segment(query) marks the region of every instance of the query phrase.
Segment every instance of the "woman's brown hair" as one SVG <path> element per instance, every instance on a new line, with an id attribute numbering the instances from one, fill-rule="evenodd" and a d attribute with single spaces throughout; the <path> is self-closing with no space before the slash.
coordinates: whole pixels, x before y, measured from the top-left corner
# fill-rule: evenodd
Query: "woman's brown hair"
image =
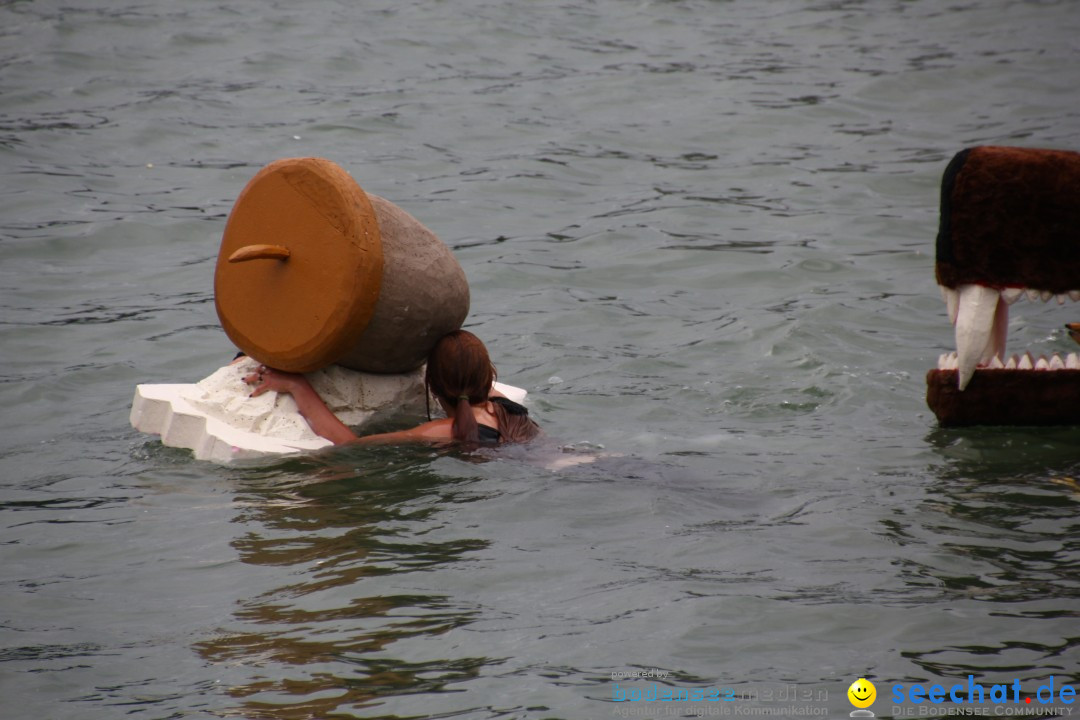
<path id="1" fill-rule="evenodd" d="M 441 338 L 429 354 L 425 375 L 425 384 L 430 393 L 443 400 L 452 410 L 452 438 L 467 444 L 480 444 L 479 431 L 471 406 L 488 402 L 497 373 L 482 342 L 473 334 L 464 330 L 456 330 Z M 510 442 L 523 442 L 537 435 L 540 429 L 526 416 L 509 414 L 499 403 L 494 403 L 494 413 L 499 423 L 498 429 L 503 440 Z"/>

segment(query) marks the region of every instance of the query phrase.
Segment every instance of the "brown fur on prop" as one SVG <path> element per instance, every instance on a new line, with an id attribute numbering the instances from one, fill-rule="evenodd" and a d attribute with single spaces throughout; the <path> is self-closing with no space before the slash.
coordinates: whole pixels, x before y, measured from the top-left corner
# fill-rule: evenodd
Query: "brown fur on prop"
<path id="1" fill-rule="evenodd" d="M 1069 151 L 983 146 L 960 151 L 947 167 L 942 181 L 940 227 L 937 239 L 937 283 L 952 289 L 962 284 L 976 283 L 993 287 L 1024 287 L 1060 293 L 1078 289 L 1080 274 L 1080 153 Z"/>
<path id="2" fill-rule="evenodd" d="M 927 375 L 927 402 L 942 426 L 991 425 L 1080 425 L 1080 370 L 1031 371 L 1027 370 L 979 369 L 963 392 L 957 388 L 957 371 L 931 369 Z"/>

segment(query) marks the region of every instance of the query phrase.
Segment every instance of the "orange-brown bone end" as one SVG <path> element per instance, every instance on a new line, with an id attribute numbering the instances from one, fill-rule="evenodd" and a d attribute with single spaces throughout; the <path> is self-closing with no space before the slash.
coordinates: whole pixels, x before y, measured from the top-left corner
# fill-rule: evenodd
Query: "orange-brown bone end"
<path id="1" fill-rule="evenodd" d="M 344 170 L 329 160 L 318 158 L 288 158 L 272 162 L 257 173 L 239 195 L 226 224 L 215 272 L 215 302 L 220 322 L 231 341 L 249 355 L 270 366 L 292 372 L 308 372 L 334 363 L 366 329 L 379 298 L 383 267 L 382 241 L 376 216 L 364 191 Z M 287 248 L 288 262 L 229 262 L 233 255 L 253 253 L 243 249 L 257 245 Z"/>

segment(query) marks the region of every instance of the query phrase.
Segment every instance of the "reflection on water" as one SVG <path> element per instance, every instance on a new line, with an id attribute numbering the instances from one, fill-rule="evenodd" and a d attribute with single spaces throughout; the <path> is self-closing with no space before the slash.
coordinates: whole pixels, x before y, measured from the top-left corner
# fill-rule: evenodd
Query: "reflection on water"
<path id="1" fill-rule="evenodd" d="M 675 629 L 676 657 L 704 657 L 710 647 L 768 656 L 775 645 L 775 669 L 727 676 L 742 683 L 782 678 L 780 657 L 804 669 L 819 650 L 798 637 L 828 637 L 839 605 L 856 626 L 873 618 L 877 632 L 851 646 L 869 658 L 891 645 L 914 669 L 903 677 L 869 672 L 876 679 L 908 681 L 975 676 L 991 682 L 1019 677 L 1025 688 L 1052 670 L 1062 683 L 1078 679 L 1072 657 L 1080 641 L 1052 629 L 1079 616 L 1080 543 L 1075 538 L 1080 485 L 1062 472 L 1023 471 L 1006 477 L 976 477 L 987 463 L 958 460 L 926 475 L 881 478 L 861 495 L 781 492 L 759 476 L 728 485 L 719 499 L 713 489 L 710 453 L 680 454 L 680 465 L 611 456 L 552 475 L 541 487 L 527 488 L 514 481 L 513 461 L 443 455 L 432 467 L 423 451 L 401 450 L 374 458 L 338 451 L 268 473 L 254 469 L 242 479 L 235 521 L 245 529 L 233 543 L 243 563 L 280 568 L 283 581 L 267 591 L 242 599 L 230 622 L 193 647 L 211 663 L 250 668 L 250 680 L 227 688 L 238 704 L 227 712 L 246 717 L 291 718 L 334 716 L 396 717 L 397 702 L 430 693 L 422 707 L 437 708 L 467 681 L 485 684 L 498 677 L 528 685 L 544 678 L 595 702 L 609 697 L 611 672 L 634 667 L 665 669 L 672 687 L 710 687 L 717 679 L 679 663 L 637 663 L 638 649 L 657 628 Z M 519 518 L 503 520 L 517 529 L 506 535 L 490 509 L 513 513 L 513 496 L 543 512 L 544 497 L 562 510 L 566 529 L 584 523 L 609 533 L 602 556 L 586 547 L 577 556 L 581 577 L 569 578 L 565 565 L 557 572 L 565 591 L 553 596 L 527 567 L 547 543 Z M 540 662 L 534 639 L 520 646 L 462 641 L 462 635 L 518 634 L 524 626 L 592 644 L 619 637 L 628 651 L 625 662 L 599 650 L 556 664 Z M 835 520 L 854 515 L 871 497 L 879 504 L 877 542 Z M 990 452 L 997 440 L 934 431 L 932 443 L 973 443 Z M 510 595 L 487 586 L 505 583 L 507 558 L 520 567 L 525 586 Z M 473 506 L 488 526 L 454 522 L 463 506 Z M 430 583 L 428 574 L 466 573 L 473 581 Z M 611 500 L 614 488 L 628 501 L 602 509 L 586 498 Z M 614 628 L 628 622 L 644 635 L 631 641 Z M 459 638 L 434 655 L 427 645 L 447 636 Z M 809 692 L 828 692 L 829 684 L 804 682 Z M 997 628 L 991 638 L 976 631 L 989 621 Z M 840 568 L 860 566 L 857 583 Z M 805 536 L 819 539 L 812 547 L 798 547 Z M 654 536 L 653 523 L 671 528 Z M 520 603 L 537 604 L 524 616 Z"/>
<path id="2" fill-rule="evenodd" d="M 937 481 L 926 488 L 926 496 L 915 509 L 921 523 L 907 527 L 904 542 L 913 542 L 921 533 L 955 561 L 944 567 L 907 567 L 906 572 L 913 586 L 928 579 L 936 580 L 944 594 L 1002 603 L 1038 601 L 1040 608 L 996 611 L 1006 616 L 1012 614 L 1041 616 L 1080 614 L 1080 541 L 1075 536 L 1077 512 L 1080 507 L 1080 462 L 1071 450 L 1075 429 L 1035 429 L 1025 432 L 1002 432 L 1000 428 L 978 428 L 967 431 L 938 430 L 929 439 L 950 462 L 939 470 Z M 960 566 L 964 574 L 955 574 Z"/>
<path id="3" fill-rule="evenodd" d="M 1074 453 L 1076 429 L 1033 429 L 971 428 L 962 430 L 935 430 L 926 439 L 945 460 L 909 507 L 882 521 L 883 535 L 905 550 L 893 561 L 911 599 L 948 605 L 955 619 L 973 613 L 997 620 L 999 632 L 974 636 L 947 630 L 940 642 L 907 640 L 901 647 L 903 654 L 925 673 L 924 678 L 966 678 L 969 674 L 1001 683 L 1020 677 L 1028 694 L 1050 674 L 1074 684 L 1080 676 L 1076 659 L 1080 637 L 1041 631 L 1032 621 L 1058 621 L 1068 626 L 1080 618 L 1080 540 L 1077 535 L 1080 504 L 1080 465 Z"/>
<path id="4" fill-rule="evenodd" d="M 387 452 L 387 467 L 344 465 L 341 458 L 330 454 L 321 465 L 267 477 L 260 471 L 252 472 L 236 502 L 242 509 L 234 521 L 248 528 L 233 544 L 243 563 L 281 568 L 282 585 L 241 601 L 233 620 L 213 638 L 195 643 L 195 650 L 208 661 L 255 668 L 251 682 L 227 688 L 230 695 L 242 702 L 233 712 L 244 717 L 275 718 L 330 717 L 336 711 L 367 709 L 382 695 L 446 692 L 449 684 L 475 677 L 489 659 L 482 657 L 417 660 L 401 656 L 395 644 L 407 639 L 433 637 L 471 623 L 482 611 L 477 605 L 448 595 L 408 592 L 408 574 L 438 571 L 459 572 L 488 543 L 468 537 L 437 540 L 446 528 L 445 506 L 479 500 L 468 478 L 450 480 L 416 463 L 416 451 Z"/>

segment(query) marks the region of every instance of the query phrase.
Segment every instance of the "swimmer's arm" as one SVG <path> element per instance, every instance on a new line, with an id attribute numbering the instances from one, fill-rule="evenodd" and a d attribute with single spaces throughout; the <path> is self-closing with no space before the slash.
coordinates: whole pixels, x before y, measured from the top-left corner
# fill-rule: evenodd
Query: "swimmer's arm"
<path id="1" fill-rule="evenodd" d="M 376 434 L 359 437 L 333 413 L 303 375 L 278 371 L 263 366 L 243 379 L 246 383 L 255 386 L 251 396 L 256 397 L 270 390 L 291 394 L 301 415 L 305 418 L 313 432 L 337 445 L 346 444 L 372 445 L 378 444 L 429 443 L 448 442 L 451 438 L 451 419 L 434 420 L 407 430 Z"/>
<path id="2" fill-rule="evenodd" d="M 244 382 L 254 387 L 250 397 L 256 397 L 270 390 L 290 394 L 296 403 L 299 413 L 305 418 L 313 432 L 337 445 L 355 441 L 358 437 L 343 423 L 333 413 L 303 375 L 284 372 L 262 366 L 255 372 L 243 378 Z"/>
<path id="3" fill-rule="evenodd" d="M 357 437 L 346 442 L 353 444 L 366 445 L 385 444 L 428 443 L 448 442 L 451 438 L 451 427 L 452 421 L 448 419 L 439 419 L 424 423 L 416 427 L 405 430 Z"/>
<path id="4" fill-rule="evenodd" d="M 301 381 L 291 392 L 299 410 L 315 433 L 331 441 L 336 445 L 348 444 L 365 445 L 373 445 L 448 442 L 451 438 L 451 420 L 447 419 L 434 420 L 406 430 L 362 436 L 358 436 L 331 411 L 322 399 L 303 376 L 299 376 Z"/>

